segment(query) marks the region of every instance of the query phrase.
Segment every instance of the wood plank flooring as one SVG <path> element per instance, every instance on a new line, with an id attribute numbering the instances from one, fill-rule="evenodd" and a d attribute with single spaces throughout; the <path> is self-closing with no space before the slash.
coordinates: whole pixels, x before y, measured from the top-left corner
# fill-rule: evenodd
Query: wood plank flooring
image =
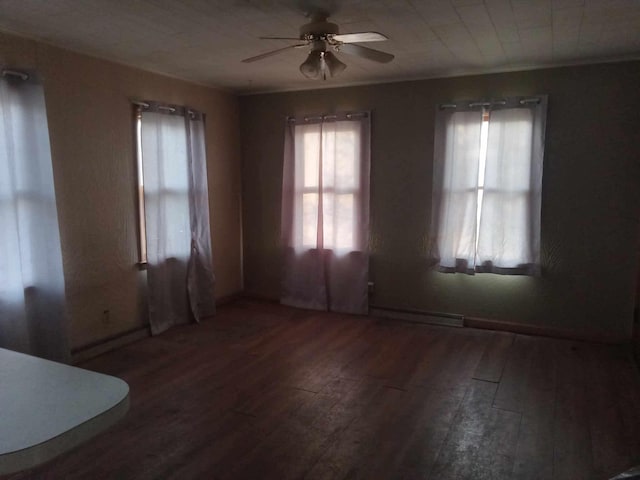
<path id="1" fill-rule="evenodd" d="M 158 337 L 146 339 L 87 362 L 82 367 L 124 378 L 131 386 L 131 411 L 121 423 L 79 448 L 39 468 L 8 477 L 14 479 L 425 479 L 437 480 L 492 479 L 606 479 L 640 463 L 640 379 L 628 347 L 601 345 L 478 330 L 431 326 L 371 318 L 297 310 L 266 303 L 241 301 L 221 308 L 215 319 L 196 325 L 175 328 Z"/>

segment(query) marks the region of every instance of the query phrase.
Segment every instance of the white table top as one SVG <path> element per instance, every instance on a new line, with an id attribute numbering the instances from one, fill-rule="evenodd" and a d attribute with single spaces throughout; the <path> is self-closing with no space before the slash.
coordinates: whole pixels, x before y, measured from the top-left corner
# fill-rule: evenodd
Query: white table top
<path id="1" fill-rule="evenodd" d="M 46 360 L 0 348 L 0 475 L 10 473 L 29 468 L 45 462 L 87 440 L 110 426 L 126 414 L 129 404 L 129 388 L 127 383 L 117 378 Z"/>

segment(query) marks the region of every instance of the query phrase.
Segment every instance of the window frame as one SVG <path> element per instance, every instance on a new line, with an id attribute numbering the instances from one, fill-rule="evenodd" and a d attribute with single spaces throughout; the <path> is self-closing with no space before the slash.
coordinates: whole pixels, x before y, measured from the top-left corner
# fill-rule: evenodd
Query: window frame
<path id="1" fill-rule="evenodd" d="M 171 198 L 186 202 L 189 214 L 185 217 L 189 220 L 191 207 L 188 190 L 171 187 L 166 187 L 151 191 L 145 187 L 144 173 L 145 167 L 142 131 L 144 113 L 159 113 L 183 118 L 188 114 L 192 119 L 202 114 L 183 107 L 161 104 L 157 102 L 143 102 L 133 101 L 134 109 L 134 139 L 136 166 L 136 189 L 138 248 L 138 267 L 143 270 L 148 267 L 149 253 L 149 230 L 147 224 L 147 213 L 150 209 L 148 200 L 166 201 Z M 184 144 L 185 150 L 185 169 L 188 170 L 189 157 L 187 153 L 189 138 L 185 128 Z M 181 258 L 191 250 L 189 246 L 182 253 L 174 252 L 166 252 L 169 258 Z M 189 174 L 185 171 L 186 181 L 191 182 L 188 178 Z M 186 230 L 190 230 L 187 225 Z"/>
<path id="2" fill-rule="evenodd" d="M 142 144 L 142 105 L 134 104 L 134 139 L 136 167 L 136 183 L 137 223 L 138 245 L 138 259 L 137 266 L 142 269 L 146 269 L 148 264 L 147 247 L 146 213 L 145 204 L 144 177 L 144 170 Z"/>
<path id="3" fill-rule="evenodd" d="M 326 195 L 334 196 L 334 206 L 339 195 L 347 195 L 352 199 L 353 209 L 350 229 L 352 236 L 351 245 L 347 247 L 339 247 L 333 244 L 328 246 L 323 242 L 323 250 L 330 251 L 358 251 L 358 247 L 362 242 L 360 229 L 357 220 L 360 216 L 361 204 L 361 196 L 363 192 L 363 187 L 361 158 L 355 154 L 355 148 L 352 161 L 354 165 L 353 187 L 341 187 L 335 185 L 327 186 L 318 182 L 313 185 L 305 186 L 306 160 L 306 153 L 300 161 L 301 170 L 300 175 L 300 185 L 294 181 L 294 209 L 299 211 L 294 215 L 296 219 L 294 223 L 299 224 L 299 232 L 293 235 L 300 238 L 300 243 L 297 248 L 308 250 L 318 248 L 316 241 L 311 244 L 305 242 L 304 202 L 305 195 L 317 195 L 318 201 Z M 347 131 L 353 132 L 354 136 L 353 143 L 361 146 L 362 138 L 362 133 L 357 127 L 358 123 L 354 122 L 353 128 Z M 321 127 L 319 132 L 305 132 L 301 135 L 319 134 L 319 145 L 323 145 L 323 131 Z M 294 125 L 294 136 L 295 129 L 306 125 Z M 329 122 L 340 121 L 330 117 Z M 314 230 L 317 237 L 317 224 Z M 339 131 L 335 132 L 337 141 Z M 296 165 L 300 159 L 296 158 Z M 346 120 L 352 120 L 348 116 Z M 335 222 L 331 228 L 335 228 Z M 336 160 L 334 157 L 334 167 Z"/>

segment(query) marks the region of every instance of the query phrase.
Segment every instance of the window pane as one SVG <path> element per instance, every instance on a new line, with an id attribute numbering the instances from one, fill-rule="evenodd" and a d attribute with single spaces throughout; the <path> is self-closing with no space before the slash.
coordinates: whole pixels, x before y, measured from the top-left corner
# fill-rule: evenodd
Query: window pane
<path id="1" fill-rule="evenodd" d="M 337 142 L 335 158 L 336 170 L 336 178 L 335 183 L 337 188 L 342 189 L 351 188 L 357 188 L 358 182 L 358 170 L 357 165 L 359 157 L 359 144 L 356 143 L 356 133 L 351 125 L 351 128 L 337 132 Z"/>
<path id="2" fill-rule="evenodd" d="M 162 140 L 160 147 L 165 160 L 161 165 L 161 174 L 163 177 L 163 184 L 165 188 L 180 190 L 188 192 L 188 181 L 186 131 L 184 124 L 184 119 L 177 117 L 177 124 L 173 123 L 163 125 Z"/>
<path id="3" fill-rule="evenodd" d="M 336 167 L 335 163 L 336 141 L 335 123 L 330 123 L 323 126 L 322 167 L 323 189 L 331 188 L 329 189 L 335 188 L 335 183 Z"/>
<path id="4" fill-rule="evenodd" d="M 360 127 L 352 122 L 334 122 L 325 126 L 323 130 L 323 150 L 322 154 L 323 168 L 323 188 L 333 188 L 341 190 L 352 190 L 358 188 L 359 178 L 358 179 L 359 144 L 356 140 L 357 134 L 356 127 Z"/>
<path id="5" fill-rule="evenodd" d="M 146 226 L 146 217 L 144 197 L 145 192 L 144 185 L 144 174 L 142 154 L 142 140 L 141 129 L 142 127 L 141 112 L 137 110 L 135 122 L 136 144 L 137 187 L 138 207 L 137 213 L 138 217 L 139 245 L 139 261 L 142 263 L 147 263 L 147 249 Z"/>
<path id="6" fill-rule="evenodd" d="M 163 195 L 166 224 L 165 232 L 166 234 L 166 253 L 167 257 L 174 257 L 178 258 L 183 257 L 190 251 L 190 241 L 189 206 L 188 197 L 182 192 L 168 192 Z"/>
<path id="7" fill-rule="evenodd" d="M 475 226 L 477 212 L 476 205 L 477 196 L 474 190 L 463 192 L 452 192 L 443 199 L 442 210 L 445 214 L 442 217 L 441 232 L 438 239 L 438 246 L 441 257 L 441 265 L 448 267 L 454 267 L 458 258 L 472 262 L 475 257 L 476 237 L 476 230 Z"/>
<path id="8" fill-rule="evenodd" d="M 530 109 L 512 109 L 498 110 L 491 113 L 489 125 L 487 154 L 485 178 L 485 187 L 489 189 L 497 189 L 505 191 L 521 191 L 530 189 L 530 178 L 533 124 L 532 119 L 533 114 Z"/>
<path id="9" fill-rule="evenodd" d="M 307 132 L 303 134 L 304 150 L 304 159 L 302 163 L 304 174 L 304 187 L 314 187 L 318 186 L 319 176 L 320 175 L 319 168 L 320 142 L 320 132 Z"/>
<path id="10" fill-rule="evenodd" d="M 332 193 L 325 192 L 323 195 L 323 220 L 322 224 L 323 228 L 323 238 L 324 248 L 331 249 L 335 248 L 335 215 L 336 211 L 335 198 L 336 196 Z"/>
<path id="11" fill-rule="evenodd" d="M 307 248 L 319 247 L 317 243 L 320 195 L 322 195 L 322 247 L 327 249 L 350 250 L 355 248 L 356 234 L 356 207 L 357 189 L 359 185 L 359 159 L 360 151 L 358 125 L 346 122 L 328 122 L 321 125 L 304 125 L 296 126 L 296 165 L 303 168 L 305 174 L 296 176 L 295 235 L 296 246 Z M 320 167 L 322 171 L 322 192 L 316 191 L 320 183 L 318 177 Z"/>
<path id="12" fill-rule="evenodd" d="M 147 249 L 148 261 L 157 264 L 171 257 L 183 259 L 188 257 L 190 252 L 190 238 L 188 188 L 187 139 L 184 118 L 152 112 L 143 112 L 141 123 L 141 141 L 144 184 Z"/>
<path id="13" fill-rule="evenodd" d="M 350 251 L 354 249 L 355 245 L 354 238 L 356 225 L 355 222 L 355 195 L 350 193 L 348 194 L 335 194 L 325 192 L 323 196 L 323 236 L 324 248 L 340 251 Z"/>
<path id="14" fill-rule="evenodd" d="M 317 229 L 318 207 L 318 194 L 314 193 L 308 193 L 302 195 L 302 243 L 304 247 L 315 248 L 317 241 Z"/>
<path id="15" fill-rule="evenodd" d="M 444 190 L 459 191 L 477 188 L 481 138 L 482 112 L 471 111 L 473 112 L 456 112 L 452 114 L 447 125 L 446 134 L 444 180 Z"/>
<path id="16" fill-rule="evenodd" d="M 22 279 L 22 270 L 21 259 L 19 255 L 10 255 L 5 252 L 20 252 L 20 236 L 18 228 L 12 229 L 8 227 L 16 222 L 16 211 L 13 199 L 7 199 L 3 197 L 0 197 L 0 225 L 3 226 L 2 244 L 3 251 L 0 255 L 0 298 L 8 302 L 15 302 L 24 300 L 24 285 Z M 4 193 L 1 189 L 0 193 Z"/>
<path id="17" fill-rule="evenodd" d="M 160 114 L 146 113 L 142 116 L 141 137 L 143 172 L 145 184 L 145 191 L 149 192 L 158 191 L 166 189 L 183 190 L 187 193 L 188 187 L 186 132 L 183 118 Z"/>
<path id="18" fill-rule="evenodd" d="M 335 240 L 335 248 L 339 250 L 354 250 L 354 231 L 356 227 L 355 222 L 355 203 L 353 194 L 342 194 L 336 195 L 335 210 L 334 218 L 336 235 Z"/>
<path id="19" fill-rule="evenodd" d="M 485 176 L 486 162 L 488 143 L 488 137 L 489 121 L 484 116 L 481 128 L 481 140 L 479 158 L 478 185 L 480 188 L 484 186 L 485 182 Z"/>
<path id="20" fill-rule="evenodd" d="M 483 200 L 482 221 L 478 243 L 478 264 L 488 261 L 505 268 L 509 268 L 532 262 L 530 247 L 529 219 L 526 193 L 500 193 L 485 191 Z"/>

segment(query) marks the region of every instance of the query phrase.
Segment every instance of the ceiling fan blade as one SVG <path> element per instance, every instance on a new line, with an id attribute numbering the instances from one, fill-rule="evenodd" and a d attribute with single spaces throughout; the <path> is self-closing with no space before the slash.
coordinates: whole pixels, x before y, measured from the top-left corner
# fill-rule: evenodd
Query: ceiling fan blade
<path id="1" fill-rule="evenodd" d="M 282 48 L 271 51 L 252 57 L 242 60 L 243 63 L 249 63 L 257 61 L 280 53 L 287 50 L 294 48 L 303 47 L 307 44 L 295 44 L 297 45 L 292 45 Z"/>
<path id="2" fill-rule="evenodd" d="M 273 37 L 269 36 L 267 37 L 258 37 L 259 39 L 278 40 L 292 40 L 298 41 L 302 40 L 298 37 Z"/>
<path id="3" fill-rule="evenodd" d="M 394 55 L 390 54 L 380 51 L 357 45 L 353 44 L 343 44 L 339 46 L 338 52 L 345 53 L 381 63 L 387 63 L 394 59 Z"/>
<path id="4" fill-rule="evenodd" d="M 333 39 L 340 42 L 347 43 L 353 43 L 370 42 L 383 41 L 388 40 L 388 37 L 380 33 L 376 32 L 360 32 L 356 33 L 339 34 L 333 35 Z"/>

